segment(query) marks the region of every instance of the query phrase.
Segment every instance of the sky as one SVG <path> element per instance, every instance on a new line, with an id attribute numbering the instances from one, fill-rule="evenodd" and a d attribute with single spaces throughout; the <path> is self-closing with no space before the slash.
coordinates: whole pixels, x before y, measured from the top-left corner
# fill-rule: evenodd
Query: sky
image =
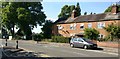
<path id="1" fill-rule="evenodd" d="M 54 22 L 55 21 L 58 19 L 58 16 L 61 11 L 61 8 L 65 5 L 75 5 L 78 3 L 76 2 L 42 2 L 43 10 L 41 10 L 45 12 L 43 13 L 45 13 L 47 17 L 46 20 L 50 20 Z M 112 2 L 79 2 L 79 4 L 81 9 L 81 13 L 83 16 L 84 12 L 88 12 L 86 13 L 89 14 L 92 12 L 98 14 L 99 13 L 103 13 L 106 9 L 108 7 L 114 3 Z M 41 29 L 42 27 L 41 26 L 37 26 L 37 28 L 35 28 L 34 27 L 33 32 L 38 33 L 42 32 L 41 31 L 40 27 Z"/>

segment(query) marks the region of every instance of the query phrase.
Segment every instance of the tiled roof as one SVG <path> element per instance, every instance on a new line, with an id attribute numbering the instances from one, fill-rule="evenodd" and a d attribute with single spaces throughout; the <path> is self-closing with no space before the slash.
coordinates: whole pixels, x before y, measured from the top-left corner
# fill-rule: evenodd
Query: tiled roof
<path id="1" fill-rule="evenodd" d="M 82 15 L 75 18 L 73 18 L 69 17 L 69 18 L 65 20 L 65 19 L 63 20 L 61 19 L 62 20 L 56 23 L 65 23 L 78 22 L 84 22 L 97 21 L 101 21 L 110 20 L 119 19 L 120 21 L 120 12 L 116 14 L 112 14 L 109 12 L 107 13 L 96 14 L 88 15 Z"/>
<path id="2" fill-rule="evenodd" d="M 65 22 L 65 23 L 68 22 L 72 22 L 76 19 L 74 18 L 69 17 Z"/>
<path id="3" fill-rule="evenodd" d="M 103 14 L 98 14 L 88 15 L 80 16 L 73 21 L 76 22 L 80 22 L 93 21 L 97 21 L 101 19 L 104 19 L 106 15 L 107 14 L 101 13 Z"/>
<path id="4" fill-rule="evenodd" d="M 64 23 L 66 19 L 67 18 L 59 18 L 58 20 L 54 22 L 54 24 L 59 23 Z"/>

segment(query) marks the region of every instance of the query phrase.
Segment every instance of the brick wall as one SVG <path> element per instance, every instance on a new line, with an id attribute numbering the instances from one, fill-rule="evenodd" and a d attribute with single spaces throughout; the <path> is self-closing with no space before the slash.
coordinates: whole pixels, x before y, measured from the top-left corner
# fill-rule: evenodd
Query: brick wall
<path id="1" fill-rule="evenodd" d="M 118 48 L 118 47 L 120 44 L 118 46 L 118 42 L 97 42 L 97 45 L 100 46 L 105 47 Z"/>
<path id="2" fill-rule="evenodd" d="M 80 29 L 80 24 L 82 23 L 76 23 L 76 29 L 72 29 L 71 31 L 70 26 L 71 24 L 75 24 L 74 23 L 71 23 L 67 24 L 57 24 L 57 27 L 59 25 L 63 27 L 63 29 L 57 31 L 57 29 L 55 27 L 56 30 L 54 30 L 55 32 L 56 33 L 66 37 L 70 37 L 70 36 L 75 34 L 84 33 L 84 29 Z M 92 23 L 92 28 L 93 28 L 97 29 L 100 33 L 101 34 L 103 34 L 105 36 L 109 34 L 103 29 L 98 29 L 98 23 L 99 22 L 84 22 L 83 25 L 84 23 L 84 28 L 88 28 L 88 23 Z M 110 24 L 114 23 L 115 25 L 115 22 L 117 26 L 118 24 L 120 21 L 120 20 L 116 20 L 112 21 L 100 21 L 105 23 L 105 27 L 106 27 Z"/>

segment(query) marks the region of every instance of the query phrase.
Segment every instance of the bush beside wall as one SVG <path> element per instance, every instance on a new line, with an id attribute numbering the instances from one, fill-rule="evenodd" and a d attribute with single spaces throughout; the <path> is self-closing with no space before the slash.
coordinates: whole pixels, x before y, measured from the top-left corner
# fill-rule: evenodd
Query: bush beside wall
<path id="1" fill-rule="evenodd" d="M 52 36 L 52 38 L 51 42 L 64 43 L 69 43 L 69 38 L 68 37 L 58 36 Z"/>

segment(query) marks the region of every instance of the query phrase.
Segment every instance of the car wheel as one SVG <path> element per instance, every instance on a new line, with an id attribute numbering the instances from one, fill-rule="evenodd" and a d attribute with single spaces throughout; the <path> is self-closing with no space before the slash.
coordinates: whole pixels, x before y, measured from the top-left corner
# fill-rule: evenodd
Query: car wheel
<path id="1" fill-rule="evenodd" d="M 89 47 L 86 45 L 84 45 L 83 48 L 86 49 Z"/>
<path id="2" fill-rule="evenodd" d="M 70 44 L 71 47 L 74 47 L 74 44 Z"/>

